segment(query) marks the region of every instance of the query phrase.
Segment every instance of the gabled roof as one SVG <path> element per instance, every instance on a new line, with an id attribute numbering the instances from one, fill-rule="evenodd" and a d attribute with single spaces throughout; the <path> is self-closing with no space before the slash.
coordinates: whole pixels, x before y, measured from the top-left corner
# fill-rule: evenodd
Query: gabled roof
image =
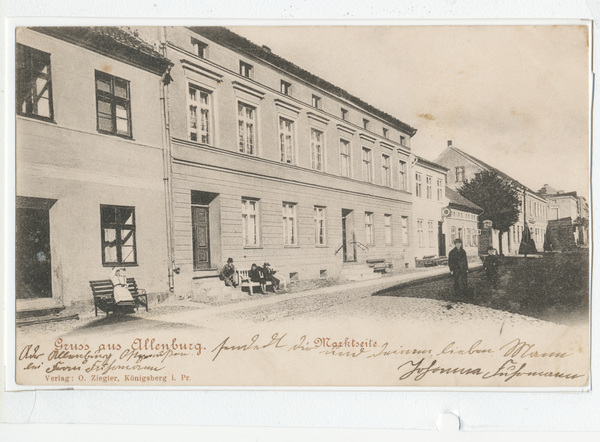
<path id="1" fill-rule="evenodd" d="M 104 26 L 102 27 L 34 27 L 30 29 L 74 44 L 121 61 L 133 65 L 160 75 L 165 71 L 168 66 L 173 66 L 173 63 L 156 50 L 152 46 L 124 28 L 113 26 Z"/>
<path id="2" fill-rule="evenodd" d="M 467 199 L 461 195 L 456 191 L 447 186 L 446 187 L 446 196 L 449 200 L 449 206 L 456 209 L 466 211 L 473 213 L 479 214 L 483 213 L 483 209 L 474 203 Z"/>
<path id="3" fill-rule="evenodd" d="M 526 190 L 528 192 L 539 197 L 538 193 L 529 188 L 510 176 L 496 168 L 470 155 L 459 149 L 454 146 L 447 147 L 473 162 L 481 168 L 490 171 L 494 172 L 501 177 L 506 180 L 513 183 L 516 186 Z"/>
<path id="4" fill-rule="evenodd" d="M 415 155 L 417 159 L 417 164 L 420 164 L 427 167 L 435 169 L 445 174 L 449 171 L 449 169 L 439 164 L 434 162 Z"/>
<path id="5" fill-rule="evenodd" d="M 568 197 L 572 197 L 577 198 L 578 196 L 576 191 L 573 191 L 569 192 L 564 192 L 551 194 L 539 193 L 540 196 L 546 198 L 553 198 Z"/>
<path id="6" fill-rule="evenodd" d="M 380 118 L 400 130 L 412 136 L 416 133 L 417 129 L 382 111 L 367 103 L 339 87 L 303 69 L 291 62 L 273 53 L 269 49 L 258 45 L 224 27 L 213 27 L 188 27 L 190 30 L 230 49 L 243 51 L 250 56 L 264 61 L 286 72 L 320 88 L 340 98 L 347 100 L 362 109 Z"/>

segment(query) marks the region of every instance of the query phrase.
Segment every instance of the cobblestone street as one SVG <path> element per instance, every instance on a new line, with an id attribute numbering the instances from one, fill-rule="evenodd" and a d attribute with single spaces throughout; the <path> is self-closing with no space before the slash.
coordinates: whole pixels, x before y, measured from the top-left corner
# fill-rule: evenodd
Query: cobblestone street
<path id="1" fill-rule="evenodd" d="M 516 313 L 487 307 L 493 297 L 499 297 L 497 291 L 489 292 L 482 270 L 474 266 L 469 278 L 475 296 L 468 302 L 458 302 L 452 299 L 452 281 L 446 268 L 428 269 L 399 276 L 395 275 L 373 281 L 332 285 L 319 281 L 305 285 L 313 290 L 270 295 L 257 295 L 220 306 L 210 306 L 195 302 L 170 300 L 151 307 L 149 312 L 140 309 L 136 314 L 121 316 L 93 316 L 92 311 L 84 313 L 79 320 L 34 325 L 20 328 L 22 335 L 42 333 L 71 336 L 85 336 L 103 333 L 120 333 L 163 330 L 168 329 L 224 329 L 230 326 L 239 329 L 270 322 L 282 324 L 292 321 L 313 322 L 344 321 L 360 323 L 395 321 L 417 324 L 430 323 L 451 325 L 469 324 L 473 327 L 509 324 L 555 327 L 552 323 L 568 325 L 587 325 L 587 316 L 583 310 L 577 310 L 566 314 L 558 315 L 549 310 L 536 319 Z"/>

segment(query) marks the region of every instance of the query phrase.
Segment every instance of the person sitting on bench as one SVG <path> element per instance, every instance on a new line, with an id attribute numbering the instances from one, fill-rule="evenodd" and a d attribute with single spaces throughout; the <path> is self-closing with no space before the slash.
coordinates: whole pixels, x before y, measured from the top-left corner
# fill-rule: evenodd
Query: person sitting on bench
<path id="1" fill-rule="evenodd" d="M 255 282 L 260 284 L 262 293 L 266 293 L 266 281 L 263 275 L 262 269 L 258 267 L 255 263 L 253 263 L 250 270 L 248 272 L 248 276 L 250 280 L 250 281 Z"/>
<path id="2" fill-rule="evenodd" d="M 219 275 L 220 279 L 224 281 L 226 286 L 231 286 L 235 288 L 237 287 L 237 283 L 234 280 L 235 275 L 236 271 L 232 258 L 228 258 L 227 263 L 223 267 Z"/>
<path id="3" fill-rule="evenodd" d="M 111 272 L 110 279 L 114 287 L 113 290 L 113 296 L 116 304 L 123 303 L 121 304 L 130 307 L 126 310 L 134 311 L 134 300 L 128 288 L 126 272 L 126 268 L 113 267 Z"/>
<path id="4" fill-rule="evenodd" d="M 265 281 L 271 281 L 271 282 L 273 286 L 274 290 L 279 290 L 280 284 L 280 279 L 273 275 L 277 272 L 271 268 L 269 263 L 265 262 L 263 265 L 262 269 L 263 277 Z"/>

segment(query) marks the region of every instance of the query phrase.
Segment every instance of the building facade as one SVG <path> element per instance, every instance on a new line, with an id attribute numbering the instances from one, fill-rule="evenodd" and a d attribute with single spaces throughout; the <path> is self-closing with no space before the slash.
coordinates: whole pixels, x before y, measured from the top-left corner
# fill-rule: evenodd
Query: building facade
<path id="1" fill-rule="evenodd" d="M 415 231 L 414 249 L 416 260 L 428 256 L 447 256 L 448 244 L 447 240 L 448 236 L 443 223 L 443 209 L 448 206 L 448 199 L 445 191 L 446 187 L 445 182 L 448 169 L 418 156 L 414 156 L 412 171 L 413 183 L 413 224 Z"/>
<path id="2" fill-rule="evenodd" d="M 580 246 L 585 246 L 589 245 L 589 206 L 585 197 L 578 196 L 577 191 L 565 192 L 561 190 L 557 190 L 546 184 L 539 190 L 538 194 L 547 200 L 548 208 L 548 221 L 570 220 L 575 243 Z"/>
<path id="3" fill-rule="evenodd" d="M 448 201 L 448 207 L 445 213 L 444 224 L 445 235 L 448 240 L 446 246 L 447 253 L 454 247 L 454 241 L 459 238 L 463 241 L 463 246 L 469 259 L 476 260 L 481 253 L 479 249 L 480 243 L 479 215 L 483 214 L 483 209 L 465 198 L 456 191 L 446 186 L 446 194 Z"/>
<path id="4" fill-rule="evenodd" d="M 166 49 L 165 56 L 176 63 L 170 73 L 173 81 L 168 87 L 169 135 L 172 163 L 172 198 L 174 262 L 179 272 L 175 277 L 176 290 L 189 294 L 203 278 L 214 278 L 222 264 L 231 256 L 239 269 L 247 269 L 254 263 L 268 262 L 287 278 L 294 280 L 339 275 L 345 265 L 384 258 L 400 268 L 414 265 L 412 229 L 412 199 L 409 176 L 410 140 L 417 130 L 274 54 L 267 48 L 256 45 L 224 28 L 212 27 L 168 27 L 139 29 L 146 40 Z"/>
<path id="5" fill-rule="evenodd" d="M 92 303 L 89 280 L 107 279 L 113 266 L 126 267 L 129 275 L 150 293 L 168 293 L 165 194 L 163 179 L 163 120 L 160 103 L 161 77 L 171 64 L 151 47 L 127 31 L 116 28 L 21 28 L 17 30 L 16 65 L 16 271 L 17 312 L 46 309 L 60 309 L 77 304 L 88 305 Z"/>
<path id="6" fill-rule="evenodd" d="M 520 244 L 525 226 L 527 225 L 534 240 L 538 251 L 543 249 L 547 227 L 548 211 L 547 201 L 537 193 L 523 185 L 503 172 L 470 155 L 454 146 L 448 140 L 448 146 L 434 161 L 449 169 L 447 183 L 450 188 L 455 190 L 459 189 L 466 180 L 471 180 L 479 173 L 485 170 L 494 172 L 504 179 L 512 183 L 521 193 L 521 209 L 518 221 L 506 232 L 501 237 L 502 245 L 501 249 L 504 254 L 518 254 Z M 497 249 L 501 248 L 496 230 L 495 232 L 493 246 Z"/>

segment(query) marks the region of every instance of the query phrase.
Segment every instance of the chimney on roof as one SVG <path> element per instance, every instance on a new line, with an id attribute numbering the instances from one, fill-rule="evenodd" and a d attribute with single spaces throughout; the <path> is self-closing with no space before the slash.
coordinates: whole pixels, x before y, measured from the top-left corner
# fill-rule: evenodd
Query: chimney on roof
<path id="1" fill-rule="evenodd" d="M 262 45 L 262 49 L 268 52 L 272 52 L 271 51 L 270 47 L 266 46 L 267 45 Z"/>
<path id="2" fill-rule="evenodd" d="M 452 140 L 448 140 L 447 145 L 448 143 L 448 147 L 451 147 L 452 145 Z"/>

